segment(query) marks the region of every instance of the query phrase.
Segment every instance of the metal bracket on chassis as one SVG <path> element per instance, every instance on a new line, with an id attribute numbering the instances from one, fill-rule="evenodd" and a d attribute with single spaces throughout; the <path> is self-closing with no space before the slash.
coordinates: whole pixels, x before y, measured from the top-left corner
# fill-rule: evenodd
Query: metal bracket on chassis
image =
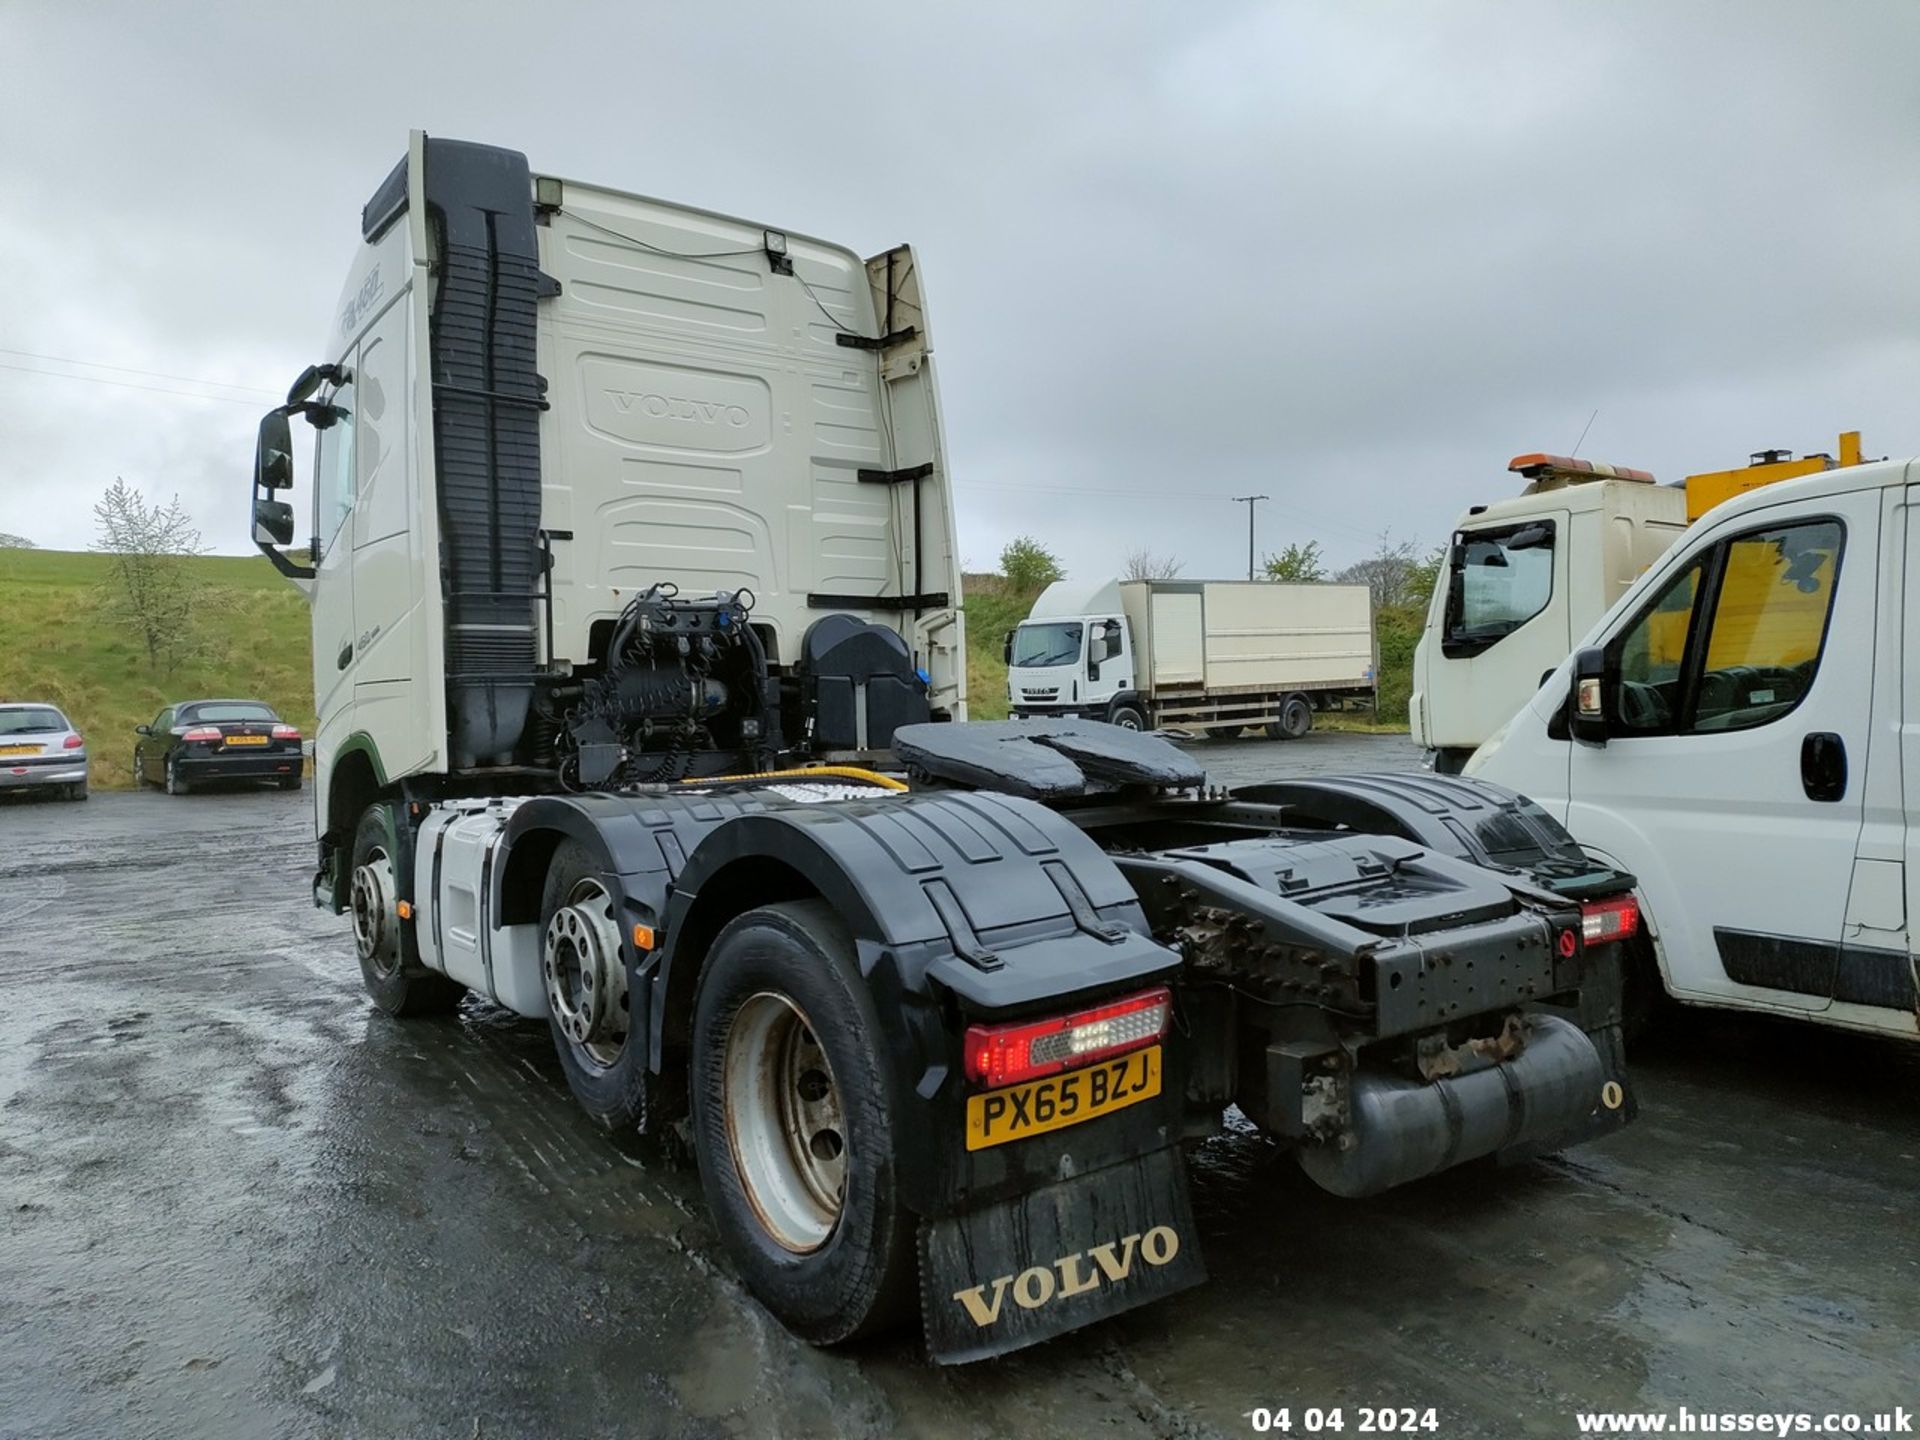
<path id="1" fill-rule="evenodd" d="M 940 1364 L 964 1363 L 1008 1353 L 1204 1282 L 1206 1278 L 1179 1149 L 1169 1147 L 958 1214 L 923 1222 L 920 1235 L 922 1312 L 929 1351 Z"/>

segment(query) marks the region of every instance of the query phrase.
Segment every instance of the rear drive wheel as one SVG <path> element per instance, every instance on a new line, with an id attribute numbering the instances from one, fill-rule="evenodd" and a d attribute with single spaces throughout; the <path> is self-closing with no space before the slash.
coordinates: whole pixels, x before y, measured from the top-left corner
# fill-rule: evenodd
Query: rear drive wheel
<path id="1" fill-rule="evenodd" d="M 826 902 L 811 900 L 766 906 L 737 917 L 715 938 L 700 979 L 694 1019 L 691 1090 L 694 1143 L 707 1201 L 731 1256 L 752 1293 L 794 1333 L 816 1344 L 837 1344 L 885 1329 L 910 1309 L 916 1267 L 915 1220 L 900 1198 L 895 1161 L 900 1120 L 881 1054 L 879 1021 L 844 925 Z"/>
<path id="2" fill-rule="evenodd" d="M 172 796 L 181 796 L 190 793 L 191 784 L 179 773 L 177 759 L 169 756 L 164 768 L 164 792 Z"/>
<path id="3" fill-rule="evenodd" d="M 393 808 L 377 802 L 364 812 L 354 835 L 348 896 L 356 949 L 367 991 L 378 1007 L 397 1017 L 447 1013 L 457 1007 L 464 987 L 422 965 L 411 923 L 400 918 L 397 857 L 400 853 Z"/>
<path id="4" fill-rule="evenodd" d="M 1304 695 L 1292 694 L 1283 701 L 1279 719 L 1266 726 L 1269 736 L 1276 739 L 1299 739 L 1311 730 L 1313 714 L 1312 707 Z"/>
<path id="5" fill-rule="evenodd" d="M 301 776 L 295 774 L 278 778 L 278 788 L 284 791 L 299 791 L 302 784 Z"/>
<path id="6" fill-rule="evenodd" d="M 83 802 L 88 799 L 89 791 L 87 783 L 83 781 L 69 786 L 65 793 L 65 799 L 74 802 Z"/>
<path id="7" fill-rule="evenodd" d="M 1135 706 L 1122 704 L 1114 707 L 1110 714 L 1110 723 L 1119 728 L 1132 731 L 1142 731 L 1146 729 L 1146 720 L 1142 711 Z"/>
<path id="8" fill-rule="evenodd" d="M 567 1084 L 584 1110 L 609 1132 L 629 1132 L 647 1126 L 652 1092 L 644 1031 L 630 1024 L 631 977 L 616 887 L 584 844 L 570 838 L 558 846 L 548 869 L 542 900 L 542 973 L 548 1001 L 550 1029 Z"/>
<path id="9" fill-rule="evenodd" d="M 132 760 L 132 772 L 136 789 L 143 789 L 150 783 L 145 773 L 144 764 L 144 756 L 142 750 L 136 747 Z"/>

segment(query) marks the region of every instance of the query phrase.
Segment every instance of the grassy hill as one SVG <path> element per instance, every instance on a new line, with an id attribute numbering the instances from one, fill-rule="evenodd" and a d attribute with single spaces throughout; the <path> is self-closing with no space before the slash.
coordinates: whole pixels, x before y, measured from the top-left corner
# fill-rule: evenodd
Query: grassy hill
<path id="1" fill-rule="evenodd" d="M 98 596 L 108 574 L 106 555 L 4 548 L 0 553 L 0 699 L 49 701 L 63 709 L 86 736 L 93 784 L 103 788 L 130 788 L 134 725 L 149 721 L 168 702 L 210 695 L 264 699 L 310 737 L 314 720 L 307 604 L 261 557 L 198 557 L 187 562 L 206 586 L 202 652 L 169 675 L 153 672 L 138 638 L 103 616 Z"/>
<path id="2" fill-rule="evenodd" d="M 129 788 L 133 729 L 172 701 L 203 696 L 263 698 L 311 738 L 314 721 L 307 605 L 261 557 L 198 557 L 188 562 L 206 586 L 205 652 L 168 675 L 153 672 L 137 639 L 102 616 L 98 595 L 107 577 L 107 556 L 87 553 L 0 549 L 0 700 L 46 700 L 64 709 L 87 736 L 94 784 L 104 788 Z M 1033 597 L 991 573 L 965 576 L 969 710 L 973 719 L 1003 719 L 1007 711 L 1003 636 L 1028 613 Z M 1413 642 L 1419 634 L 1420 615 L 1411 607 L 1405 613 L 1383 610 L 1378 617 L 1381 666 L 1380 715 L 1391 719 L 1379 729 L 1403 730 Z M 1376 728 L 1366 716 L 1321 716 L 1321 723 L 1340 728 Z"/>

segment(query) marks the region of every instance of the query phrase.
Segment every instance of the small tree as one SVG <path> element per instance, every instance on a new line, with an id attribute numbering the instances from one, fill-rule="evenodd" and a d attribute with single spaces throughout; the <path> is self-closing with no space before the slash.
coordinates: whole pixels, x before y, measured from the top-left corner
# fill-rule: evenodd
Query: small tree
<path id="1" fill-rule="evenodd" d="M 25 549 L 29 550 L 37 548 L 33 542 L 25 537 L 0 531 L 0 549 Z"/>
<path id="2" fill-rule="evenodd" d="M 104 598 L 108 612 L 135 632 L 146 650 L 151 668 L 171 674 L 193 645 L 196 580 L 185 560 L 204 551 L 200 534 L 176 494 L 166 506 L 149 505 L 139 491 L 118 477 L 93 509 L 101 532 L 93 548 L 112 557 Z"/>
<path id="3" fill-rule="evenodd" d="M 1422 555 L 1411 541 L 1393 542 L 1389 532 L 1382 532 L 1379 541 L 1379 548 L 1373 556 L 1344 568 L 1336 578 L 1343 583 L 1363 583 L 1369 585 L 1375 609 L 1424 605 L 1430 598 L 1444 554 L 1444 546 Z"/>
<path id="4" fill-rule="evenodd" d="M 1011 586 L 1020 591 L 1037 591 L 1054 582 L 1064 578 L 1065 573 L 1057 557 L 1031 537 L 1022 535 L 1011 540 L 1001 552 L 1001 571 Z"/>
<path id="5" fill-rule="evenodd" d="M 1269 554 L 1264 561 L 1265 578 L 1271 581 L 1295 583 L 1320 582 L 1327 578 L 1320 546 L 1316 540 L 1303 543 L 1291 543 L 1278 553 Z"/>
<path id="6" fill-rule="evenodd" d="M 1166 580 L 1176 578 L 1184 568 L 1183 562 L 1174 556 L 1160 557 L 1148 549 L 1142 548 L 1128 553 L 1123 562 L 1123 577 L 1128 580 Z"/>

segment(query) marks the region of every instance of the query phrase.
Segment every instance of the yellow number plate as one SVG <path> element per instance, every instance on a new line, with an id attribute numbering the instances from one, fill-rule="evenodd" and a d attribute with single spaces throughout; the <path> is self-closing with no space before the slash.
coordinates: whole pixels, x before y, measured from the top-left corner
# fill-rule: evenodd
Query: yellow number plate
<path id="1" fill-rule="evenodd" d="M 14 745 L 0 745 L 0 756 L 8 756 L 37 754 L 43 748 L 37 744 L 16 744 Z"/>
<path id="2" fill-rule="evenodd" d="M 268 744 L 268 738 L 263 736 L 240 735 L 227 737 L 224 742 L 225 747 L 244 746 L 262 746 Z"/>
<path id="3" fill-rule="evenodd" d="M 1076 1124 L 1146 1100 L 1160 1093 L 1162 1050 L 1156 1046 L 1092 1066 L 968 1097 L 966 1147 L 972 1152 Z"/>

